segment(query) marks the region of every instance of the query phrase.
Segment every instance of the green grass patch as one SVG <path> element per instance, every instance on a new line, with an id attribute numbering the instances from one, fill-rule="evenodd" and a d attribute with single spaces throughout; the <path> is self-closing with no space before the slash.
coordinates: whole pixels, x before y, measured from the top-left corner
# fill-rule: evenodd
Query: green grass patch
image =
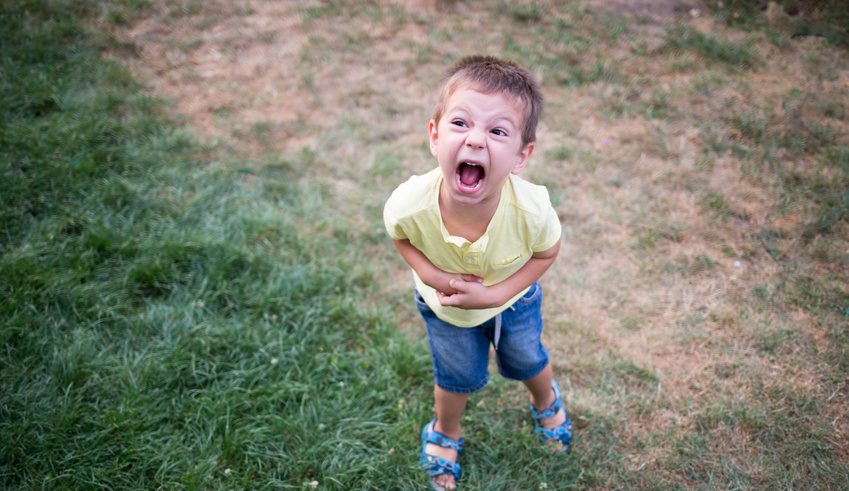
<path id="1" fill-rule="evenodd" d="M 815 213 L 815 218 L 806 225 L 802 232 L 802 236 L 807 240 L 811 240 L 817 236 L 830 234 L 834 228 L 840 224 L 849 223 L 849 146 L 837 146 L 827 149 L 823 154 L 822 161 L 825 165 L 832 166 L 837 169 L 836 177 L 817 179 L 813 187 L 817 209 Z"/>
<path id="2" fill-rule="evenodd" d="M 612 96 L 605 103 L 604 107 L 614 118 L 641 116 L 647 119 L 655 119 L 664 120 L 668 119 L 674 110 L 670 100 L 670 93 L 662 90 L 636 86 L 626 89 L 614 89 Z"/>
<path id="3" fill-rule="evenodd" d="M 539 8 L 539 7 L 533 4 L 519 4 L 517 5 L 511 4 L 508 8 L 509 15 L 517 22 L 522 23 L 531 23 L 540 21 L 542 17 L 542 13 Z"/>
<path id="4" fill-rule="evenodd" d="M 621 80 L 621 76 L 612 63 L 601 61 L 597 61 L 590 68 L 584 68 L 579 65 L 562 65 L 555 76 L 558 84 L 571 87 L 580 86 L 590 84 L 597 82 L 613 82 Z"/>
<path id="5" fill-rule="evenodd" d="M 650 251 L 663 244 L 671 242 L 680 242 L 685 236 L 681 226 L 673 223 L 668 223 L 662 220 L 654 220 L 642 226 L 637 234 L 636 244 L 638 248 Z"/>
<path id="6" fill-rule="evenodd" d="M 799 0 L 781 0 L 776 2 L 784 15 L 787 33 L 783 36 L 779 35 L 767 21 L 759 3 L 745 0 L 729 0 L 721 2 L 711 2 L 709 6 L 712 13 L 729 26 L 750 30 L 762 30 L 770 37 L 778 37 L 776 44 L 785 48 L 787 42 L 783 39 L 788 35 L 794 39 L 807 36 L 821 37 L 834 46 L 849 49 L 849 13 L 844 2 L 840 0 L 805 1 Z"/>
<path id="7" fill-rule="evenodd" d="M 781 98 L 782 111 L 778 114 L 770 110 L 740 109 L 724 117 L 726 123 L 732 130 L 733 138 L 713 133 L 712 151 L 719 153 L 730 151 L 744 161 L 744 171 L 748 177 L 777 191 L 783 203 L 808 203 L 811 209 L 807 221 L 796 233 L 807 242 L 820 235 L 829 235 L 849 221 L 849 194 L 845 191 L 849 185 L 849 150 L 841 142 L 836 129 L 832 127 L 828 120 L 832 105 L 815 95 L 794 89 Z M 702 201 L 703 207 L 722 214 L 724 207 L 721 202 L 709 194 Z M 791 158 L 813 163 L 813 169 L 790 165 Z"/>
<path id="8" fill-rule="evenodd" d="M 2 439 L 0 479 L 4 488 L 254 488 L 295 486 L 316 479 L 326 487 L 410 487 L 420 479 L 408 470 L 426 404 L 400 405 L 402 398 L 426 401 L 429 361 L 426 352 L 399 337 L 382 313 L 363 306 L 372 274 L 359 264 L 353 251 L 326 239 L 337 225 L 331 213 L 319 214 L 322 191 L 299 180 L 291 165 L 307 167 L 308 153 L 261 163 L 261 171 L 227 170 L 196 159 L 203 152 L 159 116 L 157 102 L 138 94 L 139 87 L 116 65 L 103 61 L 65 4 L 32 2 L 3 11 L 2 187 L 2 318 Z M 401 440 L 408 442 L 395 454 L 388 443 Z"/>
<path id="9" fill-rule="evenodd" d="M 727 200 L 721 192 L 713 190 L 705 190 L 702 195 L 699 203 L 704 212 L 718 219 L 722 219 L 734 216 L 735 214 Z"/>
<path id="10" fill-rule="evenodd" d="M 717 62 L 736 67 L 749 68 L 756 66 L 759 62 L 759 57 L 754 49 L 750 45 L 724 42 L 687 26 L 679 25 L 668 30 L 664 50 L 690 50 L 700 55 L 709 61 Z"/>
<path id="11" fill-rule="evenodd" d="M 697 482 L 708 483 L 722 483 L 739 482 L 748 486 L 780 485 L 792 488 L 801 486 L 819 489 L 838 489 L 847 486 L 846 464 L 836 459 L 829 444 L 830 422 L 817 415 L 819 400 L 795 393 L 781 384 L 763 384 L 756 382 L 757 397 L 744 400 L 719 398 L 709 403 L 696 421 L 696 431 L 679 443 L 678 451 L 688 456 L 687 465 L 681 469 Z M 739 452 L 743 445 L 771 449 L 750 459 L 741 459 Z M 800 461 L 795 458 L 801 451 L 810 456 L 810 460 Z M 699 453 L 707 458 L 694 459 Z"/>
<path id="12" fill-rule="evenodd" d="M 572 157 L 574 153 L 574 149 L 570 146 L 561 145 L 545 152 L 546 159 L 547 158 L 559 161 L 569 161 Z"/>

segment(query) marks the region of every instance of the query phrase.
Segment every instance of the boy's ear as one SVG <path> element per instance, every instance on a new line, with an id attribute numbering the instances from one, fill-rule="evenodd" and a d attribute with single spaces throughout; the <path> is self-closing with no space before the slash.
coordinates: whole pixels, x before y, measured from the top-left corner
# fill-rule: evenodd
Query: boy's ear
<path id="1" fill-rule="evenodd" d="M 521 149 L 517 157 L 517 161 L 510 173 L 518 174 L 526 167 L 530 157 L 534 150 L 535 146 L 535 142 L 529 142 Z"/>
<path id="2" fill-rule="evenodd" d="M 437 140 L 438 142 L 437 126 L 436 122 L 432 119 L 431 119 L 428 124 L 429 145 L 431 153 L 435 158 L 437 155 Z"/>

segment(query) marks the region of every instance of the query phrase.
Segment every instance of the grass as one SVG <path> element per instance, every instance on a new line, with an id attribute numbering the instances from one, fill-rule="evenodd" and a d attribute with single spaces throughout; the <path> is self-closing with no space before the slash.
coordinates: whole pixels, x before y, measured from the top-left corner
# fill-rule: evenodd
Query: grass
<path id="1" fill-rule="evenodd" d="M 816 209 L 811 220 L 801 229 L 801 236 L 809 241 L 819 234 L 828 234 L 835 225 L 846 222 L 849 217 L 849 207 L 845 190 L 849 184 L 849 167 L 846 163 L 846 147 L 839 143 L 827 113 L 812 114 L 803 111 L 803 105 L 814 106 L 810 102 L 814 96 L 793 90 L 782 99 L 783 113 L 777 114 L 770 111 L 744 110 L 732 113 L 727 118 L 727 123 L 740 133 L 742 146 L 736 146 L 756 167 L 753 173 L 756 179 L 776 187 L 790 200 L 802 199 L 813 204 Z M 779 154 L 799 158 L 814 158 L 817 162 L 818 170 L 813 172 L 793 168 Z M 831 177 L 825 179 L 823 174 L 827 169 Z"/>
<path id="2" fill-rule="evenodd" d="M 516 21 L 522 23 L 529 23 L 540 22 L 542 15 L 540 10 L 536 5 L 530 4 L 511 5 L 508 7 L 508 11 L 511 17 Z"/>
<path id="3" fill-rule="evenodd" d="M 385 316 L 360 306 L 369 273 L 358 267 L 352 250 L 329 250 L 320 230 L 333 224 L 329 214 L 315 220 L 321 202 L 310 204 L 321 191 L 294 181 L 298 176 L 281 167 L 278 175 L 255 176 L 198 163 L 203 152 L 158 114 L 158 103 L 139 94 L 139 88 L 119 66 L 98 59 L 97 50 L 64 5 L 32 3 L 4 11 L 3 190 L 3 360 L 2 454 L 0 476 L 4 488 L 295 487 L 317 478 L 328 487 L 375 486 L 393 468 L 397 485 L 410 486 L 407 464 L 416 436 L 410 414 L 421 415 L 421 403 L 409 412 L 397 402 L 425 390 L 427 355 L 393 333 Z M 386 445 L 402 436 L 412 443 L 395 457 Z"/>
<path id="4" fill-rule="evenodd" d="M 745 68 L 751 68 L 759 63 L 759 56 L 747 45 L 721 41 L 709 35 L 704 34 L 687 26 L 679 25 L 668 30 L 665 49 L 672 50 L 690 50 L 697 53 L 709 61 L 722 63 L 731 66 Z"/>
<path id="5" fill-rule="evenodd" d="M 245 137 L 262 149 L 254 155 L 198 142 L 118 64 L 100 58 L 103 49 L 143 53 L 74 22 L 75 17 L 128 26 L 148 2 L 31 2 L 10 4 L 0 15 L 0 152 L 3 178 L 0 184 L 0 346 L 0 439 L 0 485 L 5 489 L 107 487 L 125 489 L 420 489 L 426 481 L 416 468 L 420 427 L 431 417 L 430 359 L 419 329 L 399 327 L 413 322 L 407 288 L 387 292 L 391 270 L 401 268 L 380 227 L 381 200 L 428 151 L 395 142 L 391 120 L 413 108 L 374 104 L 384 125 L 371 125 L 373 113 L 352 112 L 325 126 L 313 119 L 283 125 L 271 117 L 241 126 Z M 662 77 L 677 60 L 661 50 L 635 55 L 648 72 L 635 77 L 632 63 L 607 56 L 631 33 L 623 16 L 577 9 L 556 13 L 536 3 L 491 14 L 511 24 L 493 38 L 473 38 L 419 11 L 414 19 L 470 49 L 500 46 L 513 57 L 528 57 L 541 72 L 548 102 L 544 166 L 532 171 L 549 188 L 564 222 L 566 279 L 547 274 L 547 340 L 577 428 L 575 452 L 566 457 L 549 455 L 533 437 L 522 390 L 499 377 L 472 399 L 465 417 L 464 487 L 470 489 L 844 488 L 849 473 L 837 423 L 845 412 L 846 328 L 845 254 L 847 153 L 841 131 L 846 105 L 827 91 L 780 94 L 769 101 L 746 101 L 727 111 L 687 111 L 687 82 L 667 89 L 653 80 L 655 66 Z M 356 14 L 343 2 L 322 2 L 294 12 L 310 29 L 329 19 L 356 17 L 341 34 L 314 32 L 292 56 L 316 113 L 328 109 L 321 74 L 311 70 L 351 54 L 338 41 L 378 47 L 367 23 L 403 17 L 373 4 Z M 683 28 L 670 30 L 665 42 L 711 61 L 707 69 L 693 64 L 692 92 L 717 98 L 733 79 L 764 68 L 753 48 Z M 736 165 L 749 169 L 746 184 L 770 196 L 769 211 L 802 210 L 791 225 L 753 224 L 736 189 L 708 179 Z M 693 170 L 677 160 L 678 136 L 661 132 L 669 126 L 705 128 Z M 586 107 L 602 109 L 612 93 L 617 110 L 596 117 L 615 143 L 592 149 L 593 126 L 576 137 Z M 284 151 L 274 146 L 281 132 L 300 136 L 321 132 L 319 142 Z M 643 175 L 638 158 L 642 152 L 659 154 L 664 177 Z M 644 137 L 615 134 L 621 118 L 652 123 Z M 201 2 L 182 2 L 169 21 L 206 16 Z M 699 303 L 700 281 L 724 292 L 719 308 Z M 234 101 L 215 120 L 238 127 L 242 103 Z M 413 48 L 400 63 L 418 94 Z M 445 55 L 444 38 L 420 55 L 424 64 Z M 683 186 L 696 219 L 674 206 Z M 332 180 L 344 178 L 356 184 L 340 192 Z M 663 345 L 642 345 L 639 341 L 667 335 Z M 466 7 L 445 2 L 438 15 Z M 601 256 L 603 268 L 585 268 Z"/>
<path id="6" fill-rule="evenodd" d="M 761 13 L 759 3 L 742 0 L 731 0 L 710 3 L 710 10 L 720 19 L 728 25 L 749 30 L 761 30 L 780 47 L 787 47 L 786 38 L 819 37 L 838 47 L 845 48 L 849 47 L 849 15 L 845 8 L 845 4 L 839 0 L 827 0 L 815 2 L 806 2 L 795 0 L 784 0 L 776 2 L 785 16 L 783 32 L 770 25 Z"/>

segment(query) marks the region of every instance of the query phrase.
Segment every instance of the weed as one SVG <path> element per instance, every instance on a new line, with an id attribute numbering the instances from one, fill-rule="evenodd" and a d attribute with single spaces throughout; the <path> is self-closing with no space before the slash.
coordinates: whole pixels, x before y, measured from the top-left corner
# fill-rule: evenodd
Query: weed
<path id="1" fill-rule="evenodd" d="M 314 21 L 329 16 L 339 15 L 339 10 L 340 6 L 334 1 L 324 1 L 317 5 L 312 5 L 303 9 L 301 13 L 302 19 L 306 22 Z"/>
<path id="2" fill-rule="evenodd" d="M 571 159 L 574 153 L 574 151 L 572 147 L 562 145 L 557 147 L 546 152 L 546 157 L 550 159 L 561 161 L 567 161 Z"/>
<path id="3" fill-rule="evenodd" d="M 379 149 L 375 154 L 369 173 L 371 176 L 380 177 L 388 177 L 393 175 L 397 175 L 402 168 L 400 159 L 398 154 L 386 149 Z"/>
<path id="4" fill-rule="evenodd" d="M 576 12 L 576 16 L 581 20 L 587 23 L 595 39 L 602 39 L 612 43 L 616 42 L 622 35 L 628 33 L 628 18 L 614 11 L 605 9 L 585 9 Z"/>
<path id="5" fill-rule="evenodd" d="M 610 63 L 602 61 L 597 61 L 590 70 L 585 70 L 578 66 L 563 66 L 559 72 L 555 76 L 561 85 L 572 86 L 577 86 L 589 84 L 597 82 L 613 82 L 621 79 L 621 76 L 614 66 Z"/>
<path id="6" fill-rule="evenodd" d="M 645 319 L 638 317 L 627 317 L 621 321 L 622 326 L 626 329 L 632 331 L 638 331 L 643 327 L 645 323 Z"/>
<path id="7" fill-rule="evenodd" d="M 849 222 L 849 187 L 842 187 L 844 188 L 829 189 L 817 199 L 818 209 L 816 213 L 816 218 L 805 226 L 802 232 L 802 237 L 808 241 L 819 235 L 830 233 L 838 223 L 842 223 Z"/>
<path id="8" fill-rule="evenodd" d="M 842 121 L 846 120 L 846 109 L 844 104 L 840 102 L 831 100 L 825 101 L 817 101 L 817 110 L 826 117 Z"/>
<path id="9" fill-rule="evenodd" d="M 566 201 L 566 194 L 561 185 L 556 182 L 548 180 L 544 180 L 539 183 L 546 187 L 553 207 L 556 209 L 562 204 Z"/>
<path id="10" fill-rule="evenodd" d="M 530 23 L 539 22 L 542 17 L 542 13 L 539 8 L 539 7 L 533 4 L 511 4 L 508 9 L 509 14 L 516 22 L 525 23 Z"/>
<path id="11" fill-rule="evenodd" d="M 266 121 L 259 121 L 250 126 L 250 134 L 256 139 L 261 142 L 267 142 L 270 135 L 273 129 L 273 123 Z"/>
<path id="12" fill-rule="evenodd" d="M 716 164 L 715 158 L 713 158 L 708 151 L 703 150 L 699 157 L 695 160 L 694 165 L 695 169 L 704 172 L 711 172 Z"/>
<path id="13" fill-rule="evenodd" d="M 717 263 L 710 255 L 702 253 L 691 258 L 687 257 L 681 258 L 678 262 L 678 268 L 680 273 L 684 276 L 696 275 L 704 272 L 708 272 L 716 268 Z"/>
<path id="14" fill-rule="evenodd" d="M 651 91 L 651 94 L 642 111 L 645 117 L 651 119 L 665 119 L 669 116 L 669 112 L 671 108 L 669 93 L 665 91 L 655 89 Z"/>
<path id="15" fill-rule="evenodd" d="M 556 29 L 552 35 L 552 39 L 557 45 L 566 49 L 568 54 L 579 55 L 587 50 L 590 46 L 590 41 L 584 36 L 577 33 L 574 25 L 559 18 L 555 20 Z"/>
<path id="16" fill-rule="evenodd" d="M 762 143 L 766 133 L 766 119 L 753 113 L 744 112 L 732 115 L 729 119 L 730 124 L 739 131 L 742 136 L 751 140 L 756 144 Z"/>
<path id="17" fill-rule="evenodd" d="M 827 313 L 835 315 L 843 315 L 846 307 L 849 303 L 849 294 L 839 288 L 834 287 L 830 287 L 809 277 L 799 277 L 796 281 L 793 289 L 788 295 L 786 299 L 789 305 L 800 307 L 815 313 Z"/>
<path id="18" fill-rule="evenodd" d="M 750 68 L 759 63 L 759 58 L 755 51 L 750 46 L 723 42 L 686 26 L 679 25 L 670 29 L 667 33 L 665 49 L 670 50 L 690 50 L 703 56 L 708 60 L 727 64 L 735 67 Z"/>
<path id="19" fill-rule="evenodd" d="M 193 0 L 185 0 L 173 5 L 171 5 L 168 10 L 168 14 L 173 17 L 188 16 L 195 15 L 199 13 L 202 7 L 201 1 Z"/>
<path id="20" fill-rule="evenodd" d="M 667 242 L 679 242 L 684 238 L 684 234 L 680 226 L 659 219 L 657 220 L 648 220 L 645 226 L 643 226 L 637 236 L 637 244 L 640 248 L 647 249 L 653 249 Z"/>
<path id="21" fill-rule="evenodd" d="M 639 88 L 632 88 L 623 94 L 623 91 L 615 90 L 615 96 L 610 98 L 607 106 L 613 115 L 617 117 L 630 116 L 638 114 L 648 119 L 668 119 L 670 107 L 669 100 L 669 93 L 665 91 L 656 89 L 646 90 Z"/>
<path id="22" fill-rule="evenodd" d="M 725 198 L 723 194 L 717 191 L 708 190 L 703 195 L 700 201 L 702 208 L 708 213 L 718 218 L 725 218 L 733 215 L 732 209 Z"/>

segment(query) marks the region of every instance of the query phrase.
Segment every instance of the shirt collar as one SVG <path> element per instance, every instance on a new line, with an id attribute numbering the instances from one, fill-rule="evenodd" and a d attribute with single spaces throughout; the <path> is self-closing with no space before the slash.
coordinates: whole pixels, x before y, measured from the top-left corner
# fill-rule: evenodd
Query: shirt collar
<path id="1" fill-rule="evenodd" d="M 469 249 L 470 251 L 483 252 L 485 251 L 489 241 L 489 235 L 490 229 L 494 221 L 500 217 L 507 199 L 508 187 L 513 185 L 510 179 L 506 182 L 500 196 L 498 206 L 482 236 L 478 240 L 473 243 L 462 237 L 451 235 L 447 230 L 442 219 L 439 207 L 439 192 L 443 178 L 441 172 L 437 181 L 434 196 L 434 203 L 441 233 L 445 242 L 462 249 Z"/>

